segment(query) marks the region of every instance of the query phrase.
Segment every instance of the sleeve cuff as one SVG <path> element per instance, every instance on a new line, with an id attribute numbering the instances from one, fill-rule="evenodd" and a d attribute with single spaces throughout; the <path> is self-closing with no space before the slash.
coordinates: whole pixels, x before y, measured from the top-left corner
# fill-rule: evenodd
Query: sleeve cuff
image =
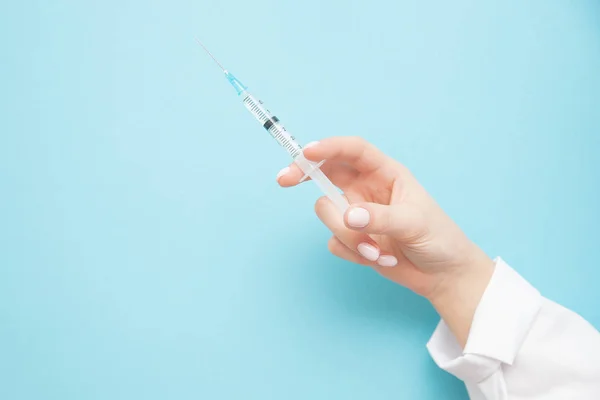
<path id="1" fill-rule="evenodd" d="M 542 305 L 542 298 L 539 292 L 500 258 L 496 258 L 493 275 L 481 299 L 474 316 L 466 345 L 463 351 L 442 319 L 438 325 L 427 345 L 430 354 L 439 367 L 449 372 L 465 382 L 480 382 L 497 370 L 501 364 L 512 364 Z"/>

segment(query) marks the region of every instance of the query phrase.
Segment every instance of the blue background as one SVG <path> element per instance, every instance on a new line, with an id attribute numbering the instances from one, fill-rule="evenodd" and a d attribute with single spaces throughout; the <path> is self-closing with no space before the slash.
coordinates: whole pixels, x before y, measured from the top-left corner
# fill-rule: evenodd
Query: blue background
<path id="1" fill-rule="evenodd" d="M 362 135 L 410 167 L 450 214 L 492 256 L 501 255 L 544 293 L 600 326 L 598 243 L 600 179 L 600 4 L 596 1 L 357 1 L 108 1 L 3 1 L 0 6 L 0 399 L 466 399 L 462 384 L 433 365 L 424 346 L 438 319 L 425 301 L 367 269 L 333 258 L 325 248 L 329 234 L 313 214 L 312 204 L 319 195 L 313 184 L 283 191 L 275 184 L 275 174 L 289 162 L 285 153 L 246 112 L 225 79 L 193 39 L 200 36 L 219 59 L 255 92 L 303 143 L 329 135 Z"/>

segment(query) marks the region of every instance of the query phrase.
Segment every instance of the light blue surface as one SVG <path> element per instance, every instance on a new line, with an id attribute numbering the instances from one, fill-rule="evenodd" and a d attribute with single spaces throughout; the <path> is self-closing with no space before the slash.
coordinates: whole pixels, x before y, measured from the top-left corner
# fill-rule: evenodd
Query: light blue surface
<path id="1" fill-rule="evenodd" d="M 327 232 L 313 214 L 312 205 L 319 193 L 313 184 L 289 191 L 277 188 L 274 174 L 288 162 L 286 154 L 247 113 L 220 72 L 195 41 L 196 35 L 281 119 L 302 144 L 329 135 L 362 135 L 410 167 L 442 205 L 490 255 L 501 255 L 548 296 L 572 308 L 600 327 L 598 228 L 600 224 L 600 4 L 596 1 L 340 1 L 77 1 L 3 1 L 0 6 L 0 189 L 0 399 L 461 399 L 467 396 L 461 384 L 434 366 L 424 346 L 438 319 L 426 302 L 369 271 L 336 259 L 326 251 Z"/>

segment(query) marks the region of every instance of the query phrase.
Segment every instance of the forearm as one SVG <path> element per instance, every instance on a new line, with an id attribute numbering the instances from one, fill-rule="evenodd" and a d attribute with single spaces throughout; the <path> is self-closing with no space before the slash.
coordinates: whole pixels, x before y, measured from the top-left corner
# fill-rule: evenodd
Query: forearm
<path id="1" fill-rule="evenodd" d="M 473 312 L 471 306 L 476 302 L 463 295 L 449 295 L 445 302 L 441 297 L 437 304 L 444 319 L 440 322 L 427 346 L 435 362 L 443 369 L 465 382 L 472 400 L 505 400 L 515 398 L 554 400 L 600 398 L 600 335 L 597 330 L 577 314 L 546 299 L 528 282 L 502 260 L 498 258 L 494 264 L 493 273 Z M 473 277 L 473 282 L 484 282 L 481 278 Z M 467 293 L 477 293 L 466 288 Z"/>
<path id="2" fill-rule="evenodd" d="M 441 283 L 439 288 L 430 296 L 429 300 L 437 311 L 455 337 L 461 348 L 465 346 L 477 307 L 489 283 L 494 271 L 494 262 L 480 249 L 473 245 L 472 255 L 467 258 L 467 265 L 448 275 Z"/>

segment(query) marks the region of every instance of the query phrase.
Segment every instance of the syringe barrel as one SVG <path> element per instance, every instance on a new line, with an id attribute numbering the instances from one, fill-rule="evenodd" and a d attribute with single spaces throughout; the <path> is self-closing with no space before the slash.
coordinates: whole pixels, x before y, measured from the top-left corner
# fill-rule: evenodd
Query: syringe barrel
<path id="1" fill-rule="evenodd" d="M 296 158 L 302 151 L 301 146 L 296 142 L 294 137 L 287 131 L 276 116 L 272 115 L 270 111 L 264 106 L 262 102 L 250 94 L 244 91 L 240 95 L 243 100 L 243 104 L 258 121 L 285 150 L 289 153 L 292 158 Z"/>

